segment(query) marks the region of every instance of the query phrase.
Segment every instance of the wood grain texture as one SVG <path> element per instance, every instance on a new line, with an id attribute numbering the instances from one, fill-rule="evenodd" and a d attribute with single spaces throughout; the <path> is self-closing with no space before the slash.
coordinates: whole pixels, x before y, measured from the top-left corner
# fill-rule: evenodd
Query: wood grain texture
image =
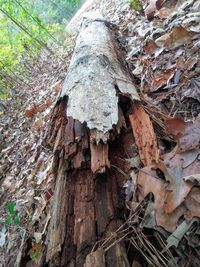
<path id="1" fill-rule="evenodd" d="M 159 158 L 159 150 L 158 148 L 156 136 L 153 127 L 152 123 L 148 115 L 142 106 L 138 104 L 139 105 L 135 105 L 129 117 L 131 124 L 135 141 L 139 151 L 140 158 L 145 167 L 153 164 L 157 162 Z"/>

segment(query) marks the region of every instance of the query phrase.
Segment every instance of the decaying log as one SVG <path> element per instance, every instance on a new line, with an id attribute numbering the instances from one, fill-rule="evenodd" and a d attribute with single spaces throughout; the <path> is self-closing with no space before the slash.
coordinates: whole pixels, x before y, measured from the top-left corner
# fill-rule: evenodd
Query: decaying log
<path id="1" fill-rule="evenodd" d="M 134 145 L 134 140 L 128 120 L 128 110 L 135 101 L 139 101 L 139 97 L 133 84 L 132 80 L 119 52 L 119 48 L 114 37 L 114 32 L 109 23 L 99 15 L 95 17 L 89 16 L 84 18 L 76 44 L 73 55 L 62 90 L 52 113 L 51 123 L 47 134 L 46 141 L 52 148 L 54 152 L 54 165 L 55 183 L 54 194 L 51 206 L 51 218 L 48 230 L 48 235 L 46 255 L 46 263 L 51 267 L 63 266 L 74 267 L 107 266 L 111 267 L 130 266 L 128 261 L 124 243 L 120 242 L 115 244 L 107 251 L 102 251 L 97 244 L 111 235 L 122 224 L 125 201 L 122 187 L 131 171 L 125 158 L 131 158 L 135 156 L 132 146 Z M 121 105 L 121 96 L 123 104 Z"/>

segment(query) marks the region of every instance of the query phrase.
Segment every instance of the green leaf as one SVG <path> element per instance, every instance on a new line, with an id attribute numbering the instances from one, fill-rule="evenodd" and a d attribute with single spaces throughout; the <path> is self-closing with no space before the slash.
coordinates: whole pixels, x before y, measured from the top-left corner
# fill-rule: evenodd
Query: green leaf
<path id="1" fill-rule="evenodd" d="M 14 209 L 15 207 L 15 203 L 14 202 L 10 202 L 7 204 L 7 208 L 10 214 L 14 215 L 15 213 Z"/>
<path id="2" fill-rule="evenodd" d="M 136 11 L 138 11 L 138 12 L 142 10 L 142 8 L 143 8 L 141 3 L 140 0 L 128 0 L 129 3 L 131 7 L 132 8 Z"/>
<path id="3" fill-rule="evenodd" d="M 18 215 L 16 215 L 14 219 L 14 223 L 15 225 L 19 225 L 20 223 L 20 219 Z"/>
<path id="4" fill-rule="evenodd" d="M 5 221 L 6 226 L 7 225 L 10 225 L 12 221 L 12 216 L 9 216 Z"/>

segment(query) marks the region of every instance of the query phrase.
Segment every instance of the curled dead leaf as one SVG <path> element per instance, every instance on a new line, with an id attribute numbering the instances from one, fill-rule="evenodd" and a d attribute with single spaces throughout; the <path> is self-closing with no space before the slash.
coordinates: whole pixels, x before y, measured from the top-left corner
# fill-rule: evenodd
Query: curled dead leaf
<path id="1" fill-rule="evenodd" d="M 200 103 L 200 77 L 196 78 L 193 78 L 190 82 L 187 88 L 184 88 L 181 92 L 181 100 L 185 99 L 186 98 L 192 98 L 198 100 Z"/>
<path id="2" fill-rule="evenodd" d="M 163 227 L 170 232 L 174 231 L 180 217 L 183 216 L 188 220 L 192 219 L 195 216 L 200 217 L 200 188 L 195 187 L 199 184 L 197 182 L 200 178 L 200 166 L 199 161 L 195 152 L 194 151 L 195 157 L 189 152 L 178 154 L 169 153 L 164 156 L 164 161 L 154 165 L 143 168 L 139 171 L 136 182 L 138 190 L 138 196 L 140 203 L 149 193 L 153 193 L 154 197 L 154 207 L 156 224 Z M 157 169 L 161 170 L 164 175 L 165 180 L 159 178 L 156 171 Z M 189 161 L 191 165 L 188 165 Z"/>
<path id="3" fill-rule="evenodd" d="M 194 184 L 198 186 L 200 186 L 200 173 L 196 174 L 195 174 L 184 177 L 183 178 L 187 183 L 188 181 L 193 183 Z"/>
<path id="4" fill-rule="evenodd" d="M 148 39 L 144 47 L 143 48 L 146 53 L 150 55 L 154 53 L 155 49 L 158 48 L 158 47 L 153 39 Z"/>
<path id="5" fill-rule="evenodd" d="M 176 225 L 178 221 L 179 218 L 183 215 L 185 210 L 182 206 L 177 209 L 172 213 L 171 214 L 167 214 L 164 210 L 165 201 L 166 195 L 166 189 L 165 182 L 158 177 L 156 173 L 155 166 L 149 166 L 144 168 L 139 171 L 137 179 L 138 193 L 139 201 L 142 201 L 149 193 L 153 193 L 155 206 L 154 205 L 155 210 L 155 214 L 156 224 L 159 226 L 161 226 L 167 230 L 167 231 L 172 232 L 176 229 Z"/>
<path id="6" fill-rule="evenodd" d="M 200 172 L 200 166 L 198 158 L 199 150 L 194 150 L 178 154 L 174 154 L 173 152 L 163 155 L 164 161 L 158 167 L 162 170 L 165 176 L 166 180 L 170 182 L 170 188 L 171 190 L 167 192 L 165 210 L 166 212 L 170 213 L 176 209 L 186 198 L 192 187 L 196 185 L 191 179 L 190 182 L 186 182 L 186 180 L 184 177 L 190 176 L 194 176 Z"/>
<path id="7" fill-rule="evenodd" d="M 36 105 L 35 105 L 31 107 L 26 109 L 24 113 L 25 117 L 30 118 L 35 117 L 33 116 L 37 113 L 37 109 Z"/>
<path id="8" fill-rule="evenodd" d="M 200 117 L 197 117 L 195 121 L 193 122 L 191 121 L 185 122 L 182 120 L 177 118 L 169 119 L 166 120 L 166 124 L 168 133 L 170 135 L 174 138 L 178 145 L 179 150 L 183 152 L 184 151 L 190 150 L 195 148 L 199 146 L 200 142 Z"/>
<path id="9" fill-rule="evenodd" d="M 189 44 L 193 39 L 193 37 L 198 33 L 193 31 L 188 31 L 188 30 L 181 26 L 177 26 L 173 28 L 171 32 L 164 35 L 158 38 L 155 42 L 158 47 L 165 47 L 170 49 L 174 49 L 182 45 Z"/>
<path id="10" fill-rule="evenodd" d="M 160 18 L 168 18 L 173 13 L 174 9 L 175 8 L 171 8 L 163 7 L 157 12 L 159 13 L 157 13 Z"/>
<path id="11" fill-rule="evenodd" d="M 161 9 L 162 5 L 164 1 L 165 0 L 149 0 L 145 9 L 145 13 L 148 19 L 152 19 L 153 18 L 156 11 L 160 9 Z"/>
<path id="12" fill-rule="evenodd" d="M 185 205 L 187 209 L 187 211 L 185 213 L 185 217 L 187 220 L 191 220 L 194 217 L 200 217 L 200 189 L 197 187 L 193 187 L 191 191 L 186 200 L 185 201 Z"/>
<path id="13" fill-rule="evenodd" d="M 170 183 L 166 184 L 166 188 L 165 202 L 163 207 L 165 212 L 168 214 L 173 212 L 184 200 L 190 191 L 194 184 L 190 183 L 186 183 L 183 179 L 183 171 L 182 166 L 178 165 L 174 169 L 170 169 L 170 166 L 166 167 L 163 162 L 159 162 L 156 167 L 158 168 L 164 173 L 166 181 Z"/>
<path id="14" fill-rule="evenodd" d="M 161 87 L 169 83 L 169 82 L 174 75 L 175 71 L 175 69 L 168 69 L 166 70 L 158 72 L 160 73 L 155 73 L 154 76 L 152 83 L 152 87 L 151 91 L 155 91 L 159 89 Z"/>

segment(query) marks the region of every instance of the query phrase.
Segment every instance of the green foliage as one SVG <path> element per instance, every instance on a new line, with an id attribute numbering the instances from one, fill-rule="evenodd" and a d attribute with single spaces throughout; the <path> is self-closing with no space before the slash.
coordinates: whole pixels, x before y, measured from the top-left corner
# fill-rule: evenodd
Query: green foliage
<path id="1" fill-rule="evenodd" d="M 5 224 L 10 225 L 19 225 L 20 223 L 21 214 L 19 214 L 15 209 L 15 205 L 17 205 L 13 202 L 9 202 L 7 205 L 7 209 L 8 213 L 7 220 L 6 218 Z"/>
<path id="2" fill-rule="evenodd" d="M 0 95 L 7 93 L 10 86 L 10 81 L 14 79 L 19 82 L 19 77 L 18 72 L 23 73 L 26 69 L 22 63 L 23 59 L 28 57 L 34 59 L 38 54 L 43 46 L 50 52 L 53 52 L 48 46 L 49 41 L 59 44 L 61 40 L 56 40 L 61 37 L 57 32 L 62 32 L 65 27 L 61 22 L 69 20 L 70 18 L 80 5 L 81 0 L 36 0 L 32 1 L 26 0 L 0 0 L 0 33 L 1 37 L 0 42 Z M 17 74 L 15 73 L 17 68 Z"/>
<path id="3" fill-rule="evenodd" d="M 33 3 L 34 8 L 39 15 L 40 13 L 40 18 L 46 23 L 53 23 L 55 22 L 62 23 L 63 19 L 69 21 L 73 15 L 79 7 L 83 1 L 84 0 L 50 0 L 52 1 L 46 0 L 34 0 Z"/>
<path id="4" fill-rule="evenodd" d="M 0 32 L 3 37 L 0 42 L 0 59 L 1 67 L 8 71 L 8 68 L 13 68 L 20 62 L 23 52 L 29 51 L 32 54 L 36 53 L 40 48 L 46 42 L 50 36 L 52 29 L 51 25 L 44 26 L 37 15 L 34 14 L 34 10 L 31 10 L 30 6 L 26 5 L 26 1 L 19 2 L 15 0 L 6 1 L 0 0 L 0 9 L 1 13 L 0 18 Z M 24 2 L 22 6 L 22 2 Z"/>
<path id="5" fill-rule="evenodd" d="M 130 5 L 130 7 L 136 11 L 140 12 L 141 10 L 142 12 L 143 7 L 140 1 L 141 0 L 128 0 L 128 2 Z"/>

